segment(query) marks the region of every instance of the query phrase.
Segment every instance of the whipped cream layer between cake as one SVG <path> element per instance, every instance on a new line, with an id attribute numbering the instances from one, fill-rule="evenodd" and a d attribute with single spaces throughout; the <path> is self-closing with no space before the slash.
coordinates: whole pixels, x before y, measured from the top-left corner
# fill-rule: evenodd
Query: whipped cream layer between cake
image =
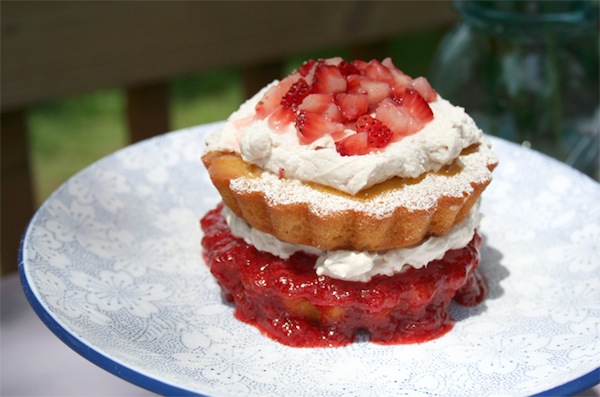
<path id="1" fill-rule="evenodd" d="M 307 145 L 300 144 L 293 122 L 282 131 L 275 131 L 270 128 L 268 120 L 255 118 L 255 106 L 270 87 L 279 81 L 275 81 L 246 102 L 230 116 L 223 127 L 207 139 L 206 152 L 226 152 L 239 153 L 244 161 L 257 166 L 278 176 L 282 173 L 288 178 L 325 185 L 347 193 L 353 194 L 394 177 L 407 178 L 414 178 L 431 171 L 438 171 L 443 167 L 453 162 L 464 149 L 476 144 L 489 146 L 482 133 L 473 120 L 461 107 L 455 106 L 439 96 L 430 105 L 434 118 L 420 131 L 388 145 L 384 150 L 360 156 L 340 156 L 335 147 L 335 142 L 329 134 Z M 489 150 L 488 156 L 494 156 Z"/>
<path id="2" fill-rule="evenodd" d="M 267 252 L 283 259 L 287 259 L 297 252 L 304 252 L 318 257 L 315 266 L 316 274 L 347 281 L 368 282 L 373 276 L 380 275 L 392 276 L 404 270 L 409 266 L 418 269 L 425 267 L 431 261 L 442 258 L 450 250 L 462 248 L 470 242 L 481 219 L 478 203 L 469 212 L 466 219 L 452 228 L 447 234 L 438 237 L 434 236 L 428 238 L 416 246 L 374 252 L 343 250 L 336 250 L 328 251 L 309 246 L 293 244 L 282 241 L 270 234 L 264 233 L 250 226 L 225 206 L 221 211 L 233 235 L 244 240 L 248 244 L 263 252 Z"/>

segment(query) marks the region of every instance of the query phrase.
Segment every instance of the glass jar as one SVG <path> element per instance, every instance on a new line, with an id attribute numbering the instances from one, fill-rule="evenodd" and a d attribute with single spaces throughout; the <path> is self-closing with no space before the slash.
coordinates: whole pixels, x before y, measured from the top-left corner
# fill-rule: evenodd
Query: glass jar
<path id="1" fill-rule="evenodd" d="M 600 146 L 598 1 L 536 1 L 506 0 L 494 1 L 454 0 L 454 6 L 463 19 L 443 40 L 433 62 L 429 78 L 441 96 L 464 108 L 485 132 L 528 146 L 561 160 L 598 180 L 600 172 Z"/>

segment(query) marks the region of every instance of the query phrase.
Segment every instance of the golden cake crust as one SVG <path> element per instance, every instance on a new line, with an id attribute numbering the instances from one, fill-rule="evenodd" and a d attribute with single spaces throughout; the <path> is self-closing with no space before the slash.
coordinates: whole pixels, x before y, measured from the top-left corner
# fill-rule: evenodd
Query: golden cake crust
<path id="1" fill-rule="evenodd" d="M 225 204 L 239 217 L 258 230 L 271 234 L 283 241 L 316 247 L 326 250 L 339 250 L 376 251 L 411 246 L 419 243 L 430 236 L 442 236 L 465 218 L 491 180 L 491 172 L 498 163 L 487 145 L 481 144 L 465 149 L 456 161 L 437 172 L 430 172 L 413 179 L 394 178 L 353 195 L 320 185 L 281 178 L 244 162 L 238 154 L 223 152 L 207 152 L 202 159 L 213 183 L 220 193 Z"/>

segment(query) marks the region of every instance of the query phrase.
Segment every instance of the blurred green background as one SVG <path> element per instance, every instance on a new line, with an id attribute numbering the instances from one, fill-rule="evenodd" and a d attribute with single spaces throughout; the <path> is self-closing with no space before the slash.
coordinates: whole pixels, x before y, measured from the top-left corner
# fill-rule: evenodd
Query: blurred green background
<path id="1" fill-rule="evenodd" d="M 109 89 L 42 104 L 32 108 L 28 116 L 30 148 L 36 200 L 38 206 L 58 187 L 70 177 L 95 161 L 127 145 L 128 141 L 125 108 L 125 93 L 118 89 Z M 207 73 L 183 76 L 170 84 L 171 131 L 191 126 L 225 119 L 233 111 L 245 100 L 240 70 L 232 68 L 212 71 Z M 427 75 L 434 53 L 445 32 L 444 27 L 413 33 L 396 38 L 389 43 L 388 54 L 403 71 L 413 76 Z M 287 70 L 291 71 L 306 59 L 336 56 L 349 57 L 349 49 L 332 48 L 316 53 L 299 54 L 287 60 Z"/>

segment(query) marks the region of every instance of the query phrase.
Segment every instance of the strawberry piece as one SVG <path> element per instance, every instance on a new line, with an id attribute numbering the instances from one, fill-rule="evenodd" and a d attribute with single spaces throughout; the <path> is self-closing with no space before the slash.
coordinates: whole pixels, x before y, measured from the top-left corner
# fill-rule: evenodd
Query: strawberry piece
<path id="1" fill-rule="evenodd" d="M 338 66 L 338 68 L 344 77 L 348 77 L 349 75 L 356 74 L 360 74 L 360 72 L 353 64 L 346 61 L 342 61 Z"/>
<path id="2" fill-rule="evenodd" d="M 382 148 L 388 145 L 391 141 L 394 135 L 391 130 L 378 119 L 374 118 L 369 115 L 364 115 L 359 118 L 356 123 L 356 132 L 366 132 L 369 146 L 376 148 Z"/>
<path id="3" fill-rule="evenodd" d="M 369 61 L 365 69 L 366 76 L 376 81 L 385 82 L 389 84 L 393 82 L 393 76 L 390 70 L 379 62 L 379 61 L 374 59 Z"/>
<path id="4" fill-rule="evenodd" d="M 323 115 L 329 120 L 337 123 L 341 123 L 345 121 L 342 113 L 340 109 L 335 102 L 333 102 L 323 111 Z"/>
<path id="5" fill-rule="evenodd" d="M 303 103 L 297 108 L 300 110 L 304 110 L 310 112 L 316 113 L 320 113 L 325 112 L 332 103 L 334 103 L 334 99 L 332 95 L 328 94 L 321 94 L 311 93 L 305 97 Z"/>
<path id="6" fill-rule="evenodd" d="M 412 81 L 412 87 L 424 98 L 426 102 L 431 102 L 437 100 L 437 94 L 430 84 L 426 78 L 421 76 L 416 78 Z"/>
<path id="7" fill-rule="evenodd" d="M 281 131 L 285 130 L 292 121 L 294 121 L 295 115 L 294 111 L 288 107 L 278 107 L 268 118 L 268 123 L 270 128 L 276 131 Z"/>
<path id="8" fill-rule="evenodd" d="M 344 129 L 344 125 L 327 119 L 324 115 L 305 111 L 300 111 L 296 117 L 295 123 L 298 135 L 298 138 L 301 144 L 309 144 L 320 138 L 326 134 L 329 134 L 334 136 L 342 133 Z"/>
<path id="9" fill-rule="evenodd" d="M 368 133 L 368 142 L 370 146 L 377 148 L 382 148 L 388 145 L 391 141 L 394 135 L 390 129 L 382 123 L 380 123 L 372 128 Z"/>
<path id="10" fill-rule="evenodd" d="M 347 88 L 346 80 L 339 69 L 336 66 L 324 64 L 319 64 L 316 69 L 313 84 L 313 93 L 319 93 L 332 94 L 345 92 Z"/>
<path id="11" fill-rule="evenodd" d="M 410 135 L 416 131 L 412 125 L 412 118 L 408 110 L 391 99 L 387 98 L 380 103 L 375 111 L 375 117 L 379 120 L 391 130 L 393 134 L 393 140 L 398 140 L 406 136 Z"/>
<path id="12" fill-rule="evenodd" d="M 361 87 L 361 82 L 364 78 L 365 77 L 358 74 L 355 74 L 347 76 L 347 93 L 359 93 L 366 94 L 366 90 L 365 89 Z"/>
<path id="13" fill-rule="evenodd" d="M 256 114 L 259 119 L 263 119 L 270 115 L 277 107 L 280 103 L 283 97 L 284 93 L 279 85 L 276 85 L 269 88 L 264 95 L 257 104 L 255 108 Z"/>
<path id="14" fill-rule="evenodd" d="M 339 57 L 331 57 L 333 58 L 324 59 L 323 62 L 324 64 L 338 67 L 340 64 L 340 63 L 344 61 L 343 58 Z"/>
<path id="15" fill-rule="evenodd" d="M 327 94 L 309 94 L 298 108 L 300 110 L 321 114 L 331 121 L 340 122 L 344 119 L 340 110 L 334 101 L 333 95 Z"/>
<path id="16" fill-rule="evenodd" d="M 352 63 L 361 73 L 364 72 L 368 64 L 366 61 L 360 60 L 354 60 Z"/>
<path id="17" fill-rule="evenodd" d="M 369 145 L 376 148 L 381 148 L 387 146 L 391 141 L 394 134 L 392 132 L 382 121 L 369 115 L 363 115 L 356 121 L 356 132 L 367 132 Z"/>
<path id="18" fill-rule="evenodd" d="M 264 119 L 279 107 L 284 96 L 288 92 L 291 87 L 301 76 L 295 73 L 287 77 L 277 84 L 269 88 L 257 104 L 255 108 L 256 114 L 259 119 Z"/>
<path id="19" fill-rule="evenodd" d="M 404 92 L 400 97 L 394 96 L 393 99 L 397 101 L 408 110 L 413 118 L 425 124 L 433 119 L 433 113 L 426 100 L 416 90 L 408 88 Z"/>
<path id="20" fill-rule="evenodd" d="M 377 120 L 369 115 L 363 115 L 357 119 L 355 126 L 357 132 L 368 132 L 370 128 L 374 126 Z"/>
<path id="21" fill-rule="evenodd" d="M 297 72 L 303 77 L 307 77 L 312 70 L 313 72 L 313 69 L 317 62 L 316 61 L 311 59 L 305 62 L 298 68 Z"/>
<path id="22" fill-rule="evenodd" d="M 387 68 L 391 73 L 398 72 L 402 73 L 401 70 L 396 67 L 391 58 L 392 57 L 387 57 L 381 61 L 381 64 Z"/>
<path id="23" fill-rule="evenodd" d="M 355 120 L 360 116 L 364 114 L 368 111 L 369 103 L 367 94 L 353 94 L 341 93 L 336 95 L 335 101 L 339 108 L 345 120 L 351 121 Z"/>
<path id="24" fill-rule="evenodd" d="M 348 82 L 348 92 L 351 93 L 366 94 L 367 96 L 369 105 L 374 106 L 389 95 L 390 91 L 390 87 L 387 83 L 374 80 L 361 75 L 350 75 L 347 80 Z"/>
<path id="25" fill-rule="evenodd" d="M 335 143 L 336 150 L 339 154 L 343 156 L 362 155 L 370 153 L 372 149 L 368 146 L 368 134 L 365 132 L 357 132 L 357 133 L 350 135 L 339 141 Z"/>
<path id="26" fill-rule="evenodd" d="M 409 76 L 404 73 L 395 66 L 390 58 L 388 57 L 381 62 L 390 72 L 392 74 L 393 80 L 390 84 L 393 91 L 399 92 L 403 92 L 405 88 L 412 87 L 413 79 Z"/>
<path id="27" fill-rule="evenodd" d="M 302 77 L 296 82 L 294 83 L 283 97 L 281 101 L 281 106 L 287 107 L 291 109 L 295 109 L 301 104 L 303 100 L 310 92 L 310 88 L 306 81 Z"/>
<path id="28" fill-rule="evenodd" d="M 362 78 L 360 81 L 360 88 L 359 92 L 363 92 L 367 94 L 368 100 L 370 106 L 375 106 L 389 95 L 390 91 L 390 87 L 387 83 L 373 80 L 368 78 Z"/>

